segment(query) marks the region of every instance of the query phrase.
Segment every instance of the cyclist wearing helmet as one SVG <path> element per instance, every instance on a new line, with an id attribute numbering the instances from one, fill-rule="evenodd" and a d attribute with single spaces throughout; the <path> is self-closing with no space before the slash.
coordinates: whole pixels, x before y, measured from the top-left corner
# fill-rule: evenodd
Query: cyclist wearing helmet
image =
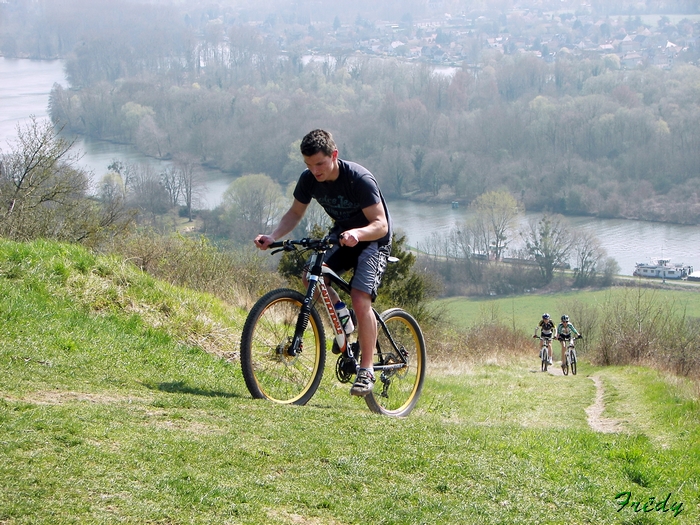
<path id="1" fill-rule="evenodd" d="M 537 326 L 536 326 L 533 338 L 538 338 L 537 331 L 540 328 L 540 337 L 546 340 L 548 352 L 548 362 L 550 366 L 552 363 L 552 353 L 551 340 L 557 336 L 556 327 L 549 314 L 545 313 Z"/>
<path id="2" fill-rule="evenodd" d="M 576 329 L 573 324 L 570 323 L 568 315 L 561 315 L 561 322 L 557 328 L 557 339 L 561 342 L 562 360 L 562 369 L 565 365 L 565 361 L 566 343 L 571 337 L 572 333 L 579 337 L 583 337 Z"/>

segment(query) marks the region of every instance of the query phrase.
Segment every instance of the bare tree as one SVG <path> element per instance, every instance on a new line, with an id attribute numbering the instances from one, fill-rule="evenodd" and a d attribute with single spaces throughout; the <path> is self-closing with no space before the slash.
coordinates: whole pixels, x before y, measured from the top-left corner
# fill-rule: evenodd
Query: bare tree
<path id="1" fill-rule="evenodd" d="M 542 277 L 546 284 L 552 281 L 555 268 L 566 264 L 572 244 L 572 238 L 559 216 L 551 217 L 545 215 L 538 221 L 531 220 L 530 229 L 524 236 L 527 251 L 535 260 L 539 266 Z"/>
<path id="2" fill-rule="evenodd" d="M 448 237 L 448 241 L 454 254 L 454 258 L 462 258 L 467 259 L 472 257 L 474 253 L 473 247 L 475 243 L 474 232 L 467 223 L 458 223 L 455 227 L 451 229 Z"/>
<path id="3" fill-rule="evenodd" d="M 113 159 L 111 163 L 107 167 L 109 171 L 117 174 L 120 176 L 125 194 L 128 189 L 133 186 L 133 182 L 136 176 L 137 170 L 136 165 L 125 163 L 117 159 Z"/>
<path id="4" fill-rule="evenodd" d="M 0 191 L 3 203 L 2 212 L 3 223 L 13 222 L 19 224 L 25 214 L 30 213 L 45 203 L 53 202 L 76 193 L 84 193 L 88 186 L 88 180 L 84 173 L 79 174 L 72 167 L 79 159 L 79 155 L 70 151 L 73 143 L 58 136 L 49 122 L 41 122 L 32 116 L 28 125 L 24 127 L 17 125 L 17 141 L 9 154 L 2 156 L 2 177 Z"/>
<path id="5" fill-rule="evenodd" d="M 158 215 L 165 213 L 169 208 L 169 199 L 168 194 L 162 182 L 158 173 L 149 165 L 137 165 L 133 171 L 127 191 L 128 199 L 129 204 L 137 208 L 143 213 L 150 214 L 151 219 L 154 223 Z"/>
<path id="6" fill-rule="evenodd" d="M 160 175 L 160 180 L 168 195 L 170 204 L 173 207 L 177 206 L 180 201 L 180 198 L 183 191 L 182 182 L 178 168 L 172 165 L 165 168 L 165 169 Z"/>
<path id="7" fill-rule="evenodd" d="M 199 165 L 192 156 L 186 155 L 178 155 L 175 160 L 176 165 L 180 191 L 187 211 L 189 222 L 193 221 L 192 209 L 199 201 L 206 189 L 206 184 L 205 177 Z"/>
<path id="8" fill-rule="evenodd" d="M 126 188 L 120 174 L 115 172 L 109 172 L 103 176 L 100 183 L 98 197 L 101 205 L 100 210 L 100 227 L 103 228 L 119 226 L 116 230 L 126 231 L 134 219 L 135 211 L 127 207 L 127 199 Z"/>
<path id="9" fill-rule="evenodd" d="M 410 150 L 398 146 L 388 150 L 382 157 L 381 167 L 379 171 L 388 183 L 387 193 L 400 197 L 407 191 L 409 183 L 414 179 L 414 167 L 411 159 Z"/>
<path id="10" fill-rule="evenodd" d="M 31 118 L 26 127 L 18 126 L 16 143 L 8 154 L 2 156 L 0 162 L 0 235 L 19 240 L 25 240 L 41 237 L 63 240 L 71 242 L 96 243 L 103 237 L 120 228 L 126 228 L 131 221 L 120 202 L 113 206 L 105 206 L 87 193 L 91 184 L 88 174 L 75 166 L 81 155 L 71 150 L 73 143 L 58 135 L 50 123 Z"/>
<path id="11" fill-rule="evenodd" d="M 607 254 L 606 250 L 602 247 L 599 240 L 594 234 L 587 232 L 580 232 L 574 235 L 572 246 L 576 259 L 574 271 L 574 278 L 576 286 L 584 286 L 591 283 L 595 277 L 598 271 L 598 266 Z"/>
<path id="12" fill-rule="evenodd" d="M 480 196 L 472 203 L 471 207 L 476 214 L 474 227 L 475 241 L 479 248 L 493 256 L 496 260 L 500 260 L 509 243 L 510 238 L 516 219 L 521 211 L 515 198 L 506 190 L 488 192 Z"/>

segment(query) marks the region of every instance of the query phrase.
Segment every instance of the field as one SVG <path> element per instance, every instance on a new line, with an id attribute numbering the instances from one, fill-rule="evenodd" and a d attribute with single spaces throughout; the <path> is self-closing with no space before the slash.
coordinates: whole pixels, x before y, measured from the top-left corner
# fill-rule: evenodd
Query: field
<path id="1" fill-rule="evenodd" d="M 126 523 L 313 524 L 591 523 L 602 524 L 698 523 L 700 519 L 700 405 L 690 384 L 641 367 L 597 368 L 583 362 L 577 377 L 537 372 L 536 356 L 483 363 L 432 361 L 421 403 L 407 419 L 391 419 L 373 414 L 334 379 L 331 361 L 318 394 L 304 407 L 281 406 L 249 398 L 234 353 L 244 312 L 214 298 L 156 282 L 117 260 L 96 257 L 78 248 L 39 242 L 28 245 L 0 242 L 0 314 L 4 329 L 0 335 L 0 524 Z"/>
<path id="2" fill-rule="evenodd" d="M 452 321 L 459 326 L 467 328 L 477 319 L 490 318 L 497 318 L 518 330 L 533 332 L 543 313 L 548 312 L 557 322 L 562 314 L 571 312 L 572 305 L 579 304 L 599 308 L 608 301 L 624 294 L 639 294 L 651 299 L 664 301 L 679 309 L 684 309 L 688 317 L 700 319 L 700 286 L 688 286 L 687 289 L 661 289 L 652 287 L 644 288 L 619 288 L 591 291 L 576 291 L 538 295 L 527 295 L 502 298 L 475 299 L 462 297 L 446 299 L 439 301 Z M 654 283 L 637 280 L 647 286 Z M 572 318 L 572 322 L 576 323 L 576 319 Z"/>

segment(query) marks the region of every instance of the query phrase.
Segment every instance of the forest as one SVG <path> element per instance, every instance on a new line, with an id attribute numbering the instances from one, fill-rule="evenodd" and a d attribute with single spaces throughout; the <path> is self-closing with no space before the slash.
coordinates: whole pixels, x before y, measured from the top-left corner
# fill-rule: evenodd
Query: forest
<path id="1" fill-rule="evenodd" d="M 524 52 L 510 54 L 484 45 L 482 31 L 462 32 L 437 31 L 444 44 L 476 48 L 478 62 L 457 64 L 447 73 L 428 62 L 364 54 L 328 44 L 328 34 L 344 29 L 357 38 L 388 38 L 382 23 L 362 16 L 363 2 L 348 10 L 347 20 L 314 18 L 312 4 L 301 1 L 294 11 L 286 2 L 273 17 L 274 2 L 254 9 L 235 2 L 204 3 L 71 1 L 36 3 L 17 0 L 3 4 L 2 52 L 6 55 L 34 46 L 37 54 L 65 57 L 69 86 L 54 85 L 50 101 L 51 118 L 61 128 L 97 139 L 134 144 L 145 154 L 161 158 L 186 158 L 188 163 L 217 168 L 237 176 L 264 173 L 285 188 L 299 173 L 298 140 L 309 130 L 319 126 L 331 130 L 339 143 L 341 156 L 369 166 L 388 196 L 470 203 L 485 192 L 507 190 L 525 210 L 565 214 L 630 218 L 690 224 L 700 223 L 699 175 L 700 157 L 700 108 L 697 103 L 700 72 L 690 51 L 669 68 L 651 66 L 625 69 L 616 55 L 584 56 L 561 52 L 551 62 Z M 514 3 L 505 1 L 490 7 L 502 33 L 546 31 L 540 25 L 524 29 L 511 14 Z M 418 15 L 428 16 L 432 2 L 413 2 L 399 9 L 406 39 L 418 36 Z M 640 29 L 639 18 L 607 17 L 607 30 Z M 686 19 L 676 25 L 664 22 L 667 34 L 697 34 L 700 26 Z M 575 11 L 555 28 L 570 33 L 594 30 L 571 22 Z M 489 14 L 481 2 L 441 2 L 441 7 L 480 9 Z M 647 5 L 696 12 L 697 5 Z M 23 16 L 34 31 L 13 33 Z"/>

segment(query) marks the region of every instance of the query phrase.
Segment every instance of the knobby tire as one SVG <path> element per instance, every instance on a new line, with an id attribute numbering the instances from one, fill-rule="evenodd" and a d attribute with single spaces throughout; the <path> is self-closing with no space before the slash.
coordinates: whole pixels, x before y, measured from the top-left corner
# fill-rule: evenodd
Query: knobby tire
<path id="1" fill-rule="evenodd" d="M 422 392 L 427 362 L 427 353 L 423 334 L 416 320 L 407 312 L 399 308 L 393 308 L 383 312 L 380 316 L 399 349 L 407 354 L 407 366 L 396 370 L 382 371 L 375 368 L 376 381 L 373 392 L 364 398 L 369 409 L 375 413 L 399 417 L 407 416 L 414 408 Z M 379 363 L 379 352 L 374 355 L 375 364 L 389 364 L 401 362 L 380 323 L 378 327 L 377 349 L 381 349 L 382 363 Z"/>
<path id="2" fill-rule="evenodd" d="M 319 314 L 315 308 L 311 309 L 306 329 L 303 336 L 302 352 L 295 356 L 289 355 L 288 349 L 293 338 L 304 299 L 304 295 L 293 289 L 277 289 L 266 294 L 258 300 L 248 314 L 242 333 L 240 356 L 242 372 L 247 388 L 255 399 L 268 399 L 281 404 L 304 405 L 311 399 L 319 386 L 323 374 L 326 356 L 324 327 Z"/>
<path id="3" fill-rule="evenodd" d="M 545 343 L 541 349 L 540 354 L 541 352 L 541 371 L 546 372 L 548 368 L 548 349 Z"/>

